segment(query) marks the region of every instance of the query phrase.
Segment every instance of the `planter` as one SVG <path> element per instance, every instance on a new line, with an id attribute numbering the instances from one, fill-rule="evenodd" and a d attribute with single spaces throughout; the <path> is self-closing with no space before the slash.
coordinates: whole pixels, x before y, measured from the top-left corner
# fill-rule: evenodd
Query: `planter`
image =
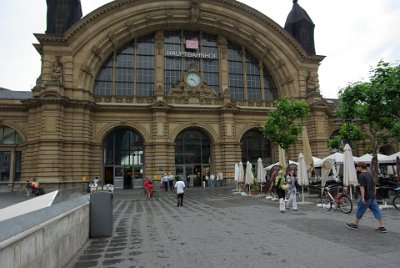
<path id="1" fill-rule="evenodd" d="M 251 195 L 258 195 L 260 193 L 259 190 L 255 190 L 251 189 L 250 192 Z"/>

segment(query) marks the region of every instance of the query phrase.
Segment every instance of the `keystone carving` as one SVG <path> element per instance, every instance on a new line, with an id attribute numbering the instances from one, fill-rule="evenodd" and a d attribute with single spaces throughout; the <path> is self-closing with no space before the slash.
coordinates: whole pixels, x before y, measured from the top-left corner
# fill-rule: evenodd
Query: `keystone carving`
<path id="1" fill-rule="evenodd" d="M 191 23 L 197 23 L 199 20 L 201 16 L 199 7 L 199 3 L 198 0 L 193 0 L 191 5 L 190 14 L 190 19 Z"/>
<path id="2" fill-rule="evenodd" d="M 125 25 L 126 29 L 128 30 L 131 37 L 133 37 L 135 33 L 135 30 L 134 21 L 128 21 Z"/>
<path id="3" fill-rule="evenodd" d="M 94 72 L 92 68 L 88 65 L 85 64 L 81 66 L 81 71 L 82 71 L 92 76 L 94 76 Z"/>
<path id="4" fill-rule="evenodd" d="M 91 49 L 92 53 L 98 57 L 98 58 L 102 59 L 102 52 L 100 48 L 98 46 L 94 45 Z"/>

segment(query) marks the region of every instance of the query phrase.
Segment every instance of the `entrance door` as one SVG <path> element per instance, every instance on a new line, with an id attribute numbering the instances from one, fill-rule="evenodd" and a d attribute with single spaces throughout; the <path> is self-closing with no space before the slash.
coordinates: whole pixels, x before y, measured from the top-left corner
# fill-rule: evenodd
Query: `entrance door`
<path id="1" fill-rule="evenodd" d="M 112 182 L 116 189 L 131 189 L 134 187 L 142 187 L 143 183 L 144 165 L 144 143 L 143 139 L 139 134 L 132 130 L 127 128 L 118 128 L 107 135 L 103 142 L 104 175 L 106 184 Z"/>
<path id="2" fill-rule="evenodd" d="M 212 157 L 211 156 L 211 142 L 208 136 L 199 129 L 188 129 L 183 131 L 176 137 L 175 142 L 175 158 L 176 172 L 182 173 L 185 177 L 187 176 L 191 176 L 194 186 L 201 186 L 201 179 L 205 171 L 209 171 Z"/>
<path id="3" fill-rule="evenodd" d="M 123 189 L 124 183 L 124 167 L 122 166 L 115 166 L 114 169 L 114 185 L 115 189 Z"/>

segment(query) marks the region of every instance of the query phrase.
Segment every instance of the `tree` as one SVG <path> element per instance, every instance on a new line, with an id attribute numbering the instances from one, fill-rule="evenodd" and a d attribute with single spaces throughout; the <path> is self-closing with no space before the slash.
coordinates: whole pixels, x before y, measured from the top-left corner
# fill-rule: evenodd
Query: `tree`
<path id="1" fill-rule="evenodd" d="M 381 60 L 376 67 L 370 70 L 369 82 L 356 82 L 351 84 L 339 91 L 338 108 L 335 114 L 344 121 L 339 132 L 339 136 L 333 139 L 328 142 L 332 147 L 337 144 L 338 139 L 349 141 L 356 141 L 364 139 L 366 136 L 361 134 L 363 128 L 365 133 L 372 145 L 372 151 L 373 155 L 377 155 L 379 147 L 391 141 L 400 142 L 400 66 L 390 64 Z M 352 131 L 345 131 L 346 129 Z"/>
<path id="2" fill-rule="evenodd" d="M 274 101 L 274 105 L 276 109 L 272 110 L 268 115 L 267 121 L 264 124 L 261 130 L 265 138 L 266 138 L 275 143 L 280 145 L 280 147 L 286 150 L 293 144 L 297 141 L 298 137 L 302 130 L 302 125 L 296 125 L 295 122 L 297 120 L 306 118 L 309 114 L 309 105 L 305 101 L 301 100 L 296 100 L 286 97 Z"/>

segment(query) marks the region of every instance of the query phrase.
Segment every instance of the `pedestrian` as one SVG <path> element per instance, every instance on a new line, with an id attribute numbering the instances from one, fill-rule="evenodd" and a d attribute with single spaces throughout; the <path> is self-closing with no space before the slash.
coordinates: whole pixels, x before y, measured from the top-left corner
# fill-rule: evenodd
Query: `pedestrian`
<path id="1" fill-rule="evenodd" d="M 297 205 L 297 189 L 298 185 L 296 177 L 293 170 L 291 171 L 290 171 L 288 176 L 287 177 L 287 182 L 290 187 L 288 190 L 289 198 L 286 209 L 289 209 L 290 204 L 292 204 L 292 208 L 295 212 L 296 211 L 298 210 Z"/>
<path id="2" fill-rule="evenodd" d="M 149 184 L 149 179 L 146 175 L 145 180 L 143 186 L 144 192 L 146 192 L 147 194 L 147 189 L 149 188 L 147 188 Z"/>
<path id="3" fill-rule="evenodd" d="M 177 196 L 177 207 L 182 206 L 183 206 L 184 190 L 185 186 L 184 182 L 177 178 L 176 181 L 175 185 Z"/>
<path id="4" fill-rule="evenodd" d="M 25 185 L 26 195 L 26 196 L 30 196 L 32 191 L 32 189 L 31 182 L 28 180 Z"/>
<path id="5" fill-rule="evenodd" d="M 272 201 L 276 201 L 275 193 L 273 192 L 276 192 L 276 188 L 275 184 L 277 175 L 277 170 L 273 168 L 271 172 L 271 175 L 268 181 L 269 185 L 268 192 L 269 193 L 266 197 L 266 199 L 271 199 Z"/>
<path id="6" fill-rule="evenodd" d="M 164 188 L 164 191 L 168 191 L 169 177 L 166 173 L 165 173 L 161 180 Z"/>
<path id="7" fill-rule="evenodd" d="M 215 175 L 213 174 L 211 174 L 209 180 L 210 178 L 210 186 L 209 184 L 210 188 L 214 188 L 215 186 L 215 182 L 216 184 L 215 179 Z"/>
<path id="8" fill-rule="evenodd" d="M 187 187 L 190 188 L 190 177 L 188 174 L 186 177 Z"/>
<path id="9" fill-rule="evenodd" d="M 360 195 L 358 201 L 358 205 L 357 209 L 356 216 L 354 223 L 347 223 L 348 228 L 353 230 L 357 230 L 361 219 L 368 208 L 371 210 L 374 216 L 379 222 L 379 228 L 376 230 L 384 233 L 388 232 L 384 225 L 383 217 L 380 209 L 377 203 L 376 196 L 376 192 L 374 180 L 371 172 L 367 171 L 367 164 L 362 162 L 357 164 L 357 172 L 358 176 L 357 177 L 358 183 L 360 187 Z"/>
<path id="10" fill-rule="evenodd" d="M 173 191 L 174 189 L 174 174 L 173 176 L 170 172 L 169 175 L 168 179 L 170 191 Z"/>
<path id="11" fill-rule="evenodd" d="M 98 177 L 95 177 L 94 181 L 93 182 L 94 187 L 96 187 L 96 189 L 97 189 L 99 181 Z"/>
<path id="12" fill-rule="evenodd" d="M 153 180 L 151 179 L 150 178 L 147 182 L 146 188 L 147 198 L 150 199 L 152 198 L 152 190 L 154 185 L 153 184 Z"/>
<path id="13" fill-rule="evenodd" d="M 278 173 L 278 175 L 275 180 L 276 191 L 278 195 L 279 201 L 279 208 L 281 213 L 285 213 L 285 192 L 288 188 L 288 183 L 287 185 L 286 180 L 284 174 L 282 170 L 281 169 Z"/>

